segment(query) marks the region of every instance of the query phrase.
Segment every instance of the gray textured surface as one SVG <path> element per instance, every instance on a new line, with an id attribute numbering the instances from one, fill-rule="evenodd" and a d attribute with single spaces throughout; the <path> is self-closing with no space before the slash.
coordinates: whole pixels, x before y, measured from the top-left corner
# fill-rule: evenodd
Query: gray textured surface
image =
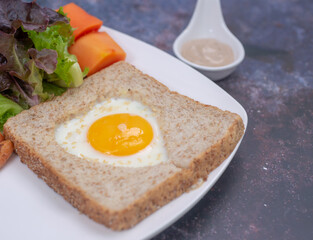
<path id="1" fill-rule="evenodd" d="M 249 116 L 249 124 L 246 135 L 235 157 L 227 170 L 209 193 L 189 212 L 174 224 L 154 238 L 155 240 L 170 239 L 313 239 L 313 85 L 313 0 L 236 0 L 221 0 L 225 19 L 230 29 L 245 45 L 247 56 L 235 73 L 217 84 L 228 92 L 244 106 Z M 91 0 L 76 0 L 75 2 L 92 14 L 103 20 L 105 25 L 140 39 L 172 54 L 172 43 L 187 24 L 193 11 L 195 1 L 187 0 L 160 0 L 156 1 L 124 0 L 109 1 Z M 38 4 L 55 8 L 70 1 L 59 1 L 37 0 Z"/>

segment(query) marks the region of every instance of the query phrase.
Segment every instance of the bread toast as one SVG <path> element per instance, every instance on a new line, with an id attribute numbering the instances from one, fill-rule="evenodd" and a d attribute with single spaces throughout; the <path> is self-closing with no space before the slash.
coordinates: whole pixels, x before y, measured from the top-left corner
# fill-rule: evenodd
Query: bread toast
<path id="1" fill-rule="evenodd" d="M 241 118 L 236 114 L 221 110 L 215 107 L 202 104 L 175 92 L 171 92 L 168 88 L 151 77 L 144 74 L 131 65 L 125 62 L 119 62 L 87 78 L 81 87 L 70 89 L 61 96 L 31 108 L 8 120 L 4 127 L 4 135 L 13 142 L 17 153 L 22 161 L 51 187 L 81 212 L 87 215 L 94 220 L 116 230 L 123 230 L 131 227 L 173 199 L 184 193 L 201 178 L 206 179 L 209 172 L 216 168 L 221 162 L 229 156 L 244 133 L 244 126 Z M 140 102 L 148 107 L 155 113 L 164 141 L 168 156 L 168 161 L 154 166 L 134 168 L 130 167 L 115 167 L 111 165 L 86 160 L 75 156 L 65 151 L 55 140 L 55 128 L 61 123 L 89 110 L 94 104 L 108 98 L 126 98 Z"/>

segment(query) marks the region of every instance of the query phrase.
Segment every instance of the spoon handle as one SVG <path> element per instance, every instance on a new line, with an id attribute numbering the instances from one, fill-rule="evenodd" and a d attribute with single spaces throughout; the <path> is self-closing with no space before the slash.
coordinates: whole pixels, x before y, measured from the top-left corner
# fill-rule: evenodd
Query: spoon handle
<path id="1" fill-rule="evenodd" d="M 193 14 L 187 28 L 197 27 L 199 29 L 203 29 L 208 28 L 213 29 L 225 24 L 221 8 L 220 0 L 198 0 Z"/>

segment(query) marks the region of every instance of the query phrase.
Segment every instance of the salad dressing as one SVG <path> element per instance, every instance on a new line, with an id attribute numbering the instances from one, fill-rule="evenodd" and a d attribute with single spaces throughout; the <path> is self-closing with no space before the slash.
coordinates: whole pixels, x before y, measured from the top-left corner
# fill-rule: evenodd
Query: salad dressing
<path id="1" fill-rule="evenodd" d="M 230 46 L 215 39 L 209 38 L 205 39 L 195 39 L 187 42 L 183 44 L 181 51 L 182 56 L 189 61 L 199 65 L 210 67 L 218 67 L 227 65 L 235 61 L 233 50 Z"/>

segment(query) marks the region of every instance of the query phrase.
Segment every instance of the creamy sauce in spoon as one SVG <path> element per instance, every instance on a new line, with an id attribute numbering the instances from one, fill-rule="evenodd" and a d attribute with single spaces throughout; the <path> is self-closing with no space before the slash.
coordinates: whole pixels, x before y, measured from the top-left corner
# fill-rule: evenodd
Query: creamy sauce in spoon
<path id="1" fill-rule="evenodd" d="M 196 64 L 211 67 L 218 67 L 227 65 L 235 61 L 234 54 L 232 48 L 228 45 L 211 38 L 207 38 L 205 39 L 195 39 L 187 42 L 183 44 L 181 51 L 182 56 L 186 59 Z"/>

